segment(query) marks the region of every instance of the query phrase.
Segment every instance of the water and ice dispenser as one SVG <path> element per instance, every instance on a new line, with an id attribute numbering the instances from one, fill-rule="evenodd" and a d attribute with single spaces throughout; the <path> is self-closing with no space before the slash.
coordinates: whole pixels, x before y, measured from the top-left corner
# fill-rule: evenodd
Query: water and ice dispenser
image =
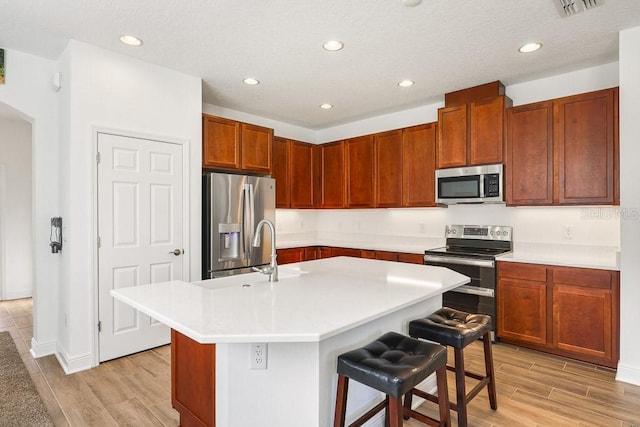
<path id="1" fill-rule="evenodd" d="M 220 236 L 219 242 L 220 246 L 220 256 L 219 261 L 232 260 L 240 258 L 240 232 L 241 228 L 239 223 L 218 223 L 218 232 Z"/>

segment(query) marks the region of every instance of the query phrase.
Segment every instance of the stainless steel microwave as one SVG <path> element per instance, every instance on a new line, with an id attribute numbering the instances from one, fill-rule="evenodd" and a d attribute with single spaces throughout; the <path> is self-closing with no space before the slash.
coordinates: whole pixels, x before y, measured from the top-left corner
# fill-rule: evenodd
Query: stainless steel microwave
<path id="1" fill-rule="evenodd" d="M 503 190 L 503 164 L 493 164 L 491 165 L 474 166 L 436 170 L 436 203 L 441 204 L 484 203 L 504 203 Z"/>

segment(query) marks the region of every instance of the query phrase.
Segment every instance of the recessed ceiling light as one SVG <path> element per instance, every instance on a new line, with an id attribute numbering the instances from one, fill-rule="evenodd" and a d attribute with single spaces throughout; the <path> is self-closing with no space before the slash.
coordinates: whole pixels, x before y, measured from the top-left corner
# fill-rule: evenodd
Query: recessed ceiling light
<path id="1" fill-rule="evenodd" d="M 402 0 L 402 2 L 405 6 L 409 7 L 413 7 L 418 5 L 423 1 L 421 0 Z"/>
<path id="2" fill-rule="evenodd" d="M 335 40 L 330 40 L 323 44 L 323 48 L 328 51 L 337 51 L 341 50 L 344 46 L 344 45 L 341 41 Z"/>
<path id="3" fill-rule="evenodd" d="M 542 43 L 528 43 L 519 48 L 519 52 L 524 53 L 530 53 L 538 50 L 542 47 Z"/>
<path id="4" fill-rule="evenodd" d="M 130 46 L 139 46 L 143 44 L 142 40 L 134 36 L 128 35 L 123 35 L 119 37 L 121 42 Z"/>
<path id="5" fill-rule="evenodd" d="M 403 80 L 398 83 L 398 86 L 403 87 L 403 88 L 412 86 L 416 83 L 414 81 L 410 80 Z"/>
<path id="6" fill-rule="evenodd" d="M 246 78 L 242 81 L 246 84 L 249 85 L 257 85 L 260 83 L 259 80 L 258 80 L 254 78 Z"/>
<path id="7" fill-rule="evenodd" d="M 333 108 L 333 105 L 332 104 L 324 103 L 319 106 L 321 109 L 325 109 L 327 110 Z"/>

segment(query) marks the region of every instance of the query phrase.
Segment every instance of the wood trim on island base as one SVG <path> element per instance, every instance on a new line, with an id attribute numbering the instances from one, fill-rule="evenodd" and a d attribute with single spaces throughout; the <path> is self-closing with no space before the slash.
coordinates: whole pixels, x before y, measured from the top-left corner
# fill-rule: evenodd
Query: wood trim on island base
<path id="1" fill-rule="evenodd" d="M 206 426 L 215 427 L 216 414 L 215 395 L 215 372 L 216 360 L 215 344 L 201 344 L 172 329 L 171 334 L 171 384 L 172 406 L 180 415 L 180 427 L 195 427 Z"/>

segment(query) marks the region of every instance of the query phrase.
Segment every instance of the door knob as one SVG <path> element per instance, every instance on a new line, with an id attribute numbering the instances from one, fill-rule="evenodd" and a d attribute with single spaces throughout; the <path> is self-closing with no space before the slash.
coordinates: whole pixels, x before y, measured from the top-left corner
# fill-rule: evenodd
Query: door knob
<path id="1" fill-rule="evenodd" d="M 178 256 L 182 254 L 183 252 L 184 251 L 180 249 L 176 249 L 168 253 L 171 254 L 175 254 L 173 255 Z"/>

